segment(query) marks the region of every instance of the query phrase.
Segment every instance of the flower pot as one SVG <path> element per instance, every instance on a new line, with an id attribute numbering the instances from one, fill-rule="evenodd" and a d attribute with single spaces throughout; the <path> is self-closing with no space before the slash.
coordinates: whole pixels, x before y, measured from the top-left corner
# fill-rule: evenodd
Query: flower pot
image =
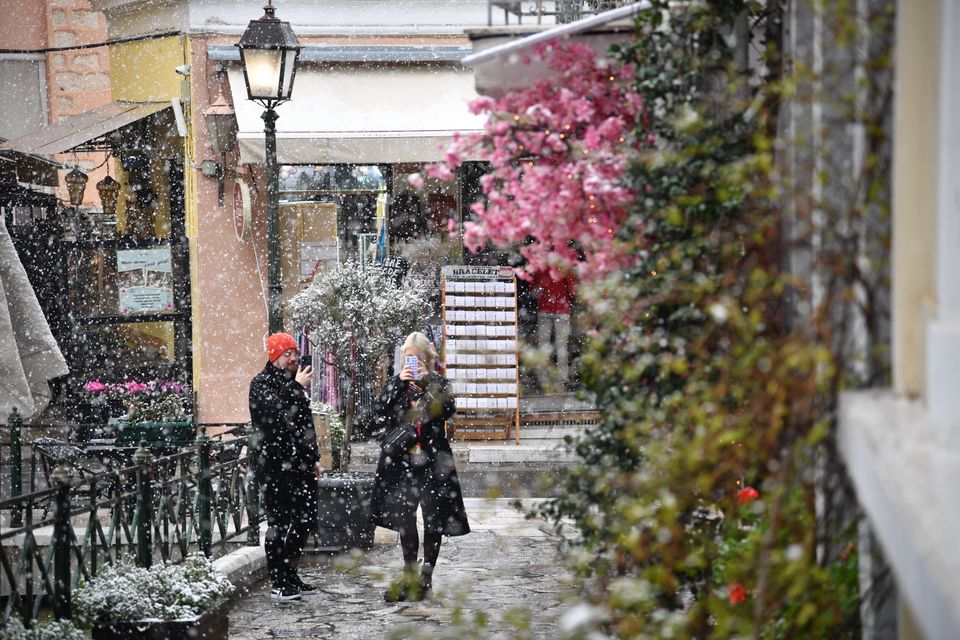
<path id="1" fill-rule="evenodd" d="M 119 431 L 115 441 L 115 446 L 138 446 L 141 440 L 145 440 L 148 446 L 181 446 L 193 439 L 193 426 L 191 422 L 158 422 L 154 423 L 117 423 Z"/>
<path id="2" fill-rule="evenodd" d="M 337 553 L 353 548 L 372 549 L 375 527 L 370 520 L 369 508 L 374 482 L 373 473 L 348 473 L 336 472 L 322 475 L 319 479 L 318 526 L 316 534 L 316 544 L 312 551 L 320 553 Z"/>
<path id="3" fill-rule="evenodd" d="M 91 632 L 92 640 L 127 640 L 134 638 L 141 640 L 228 640 L 228 618 L 225 606 L 222 605 L 193 619 L 167 621 L 159 620 L 115 621 L 94 623 Z"/>

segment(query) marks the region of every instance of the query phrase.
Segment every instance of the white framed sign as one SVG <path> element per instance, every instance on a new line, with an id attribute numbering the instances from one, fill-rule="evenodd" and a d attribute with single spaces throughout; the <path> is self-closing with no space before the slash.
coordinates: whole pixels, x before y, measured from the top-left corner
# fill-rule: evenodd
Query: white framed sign
<path id="1" fill-rule="evenodd" d="M 118 308 L 120 314 L 129 315 L 143 313 L 174 311 L 171 251 L 168 246 L 152 249 L 117 250 L 117 274 L 119 287 Z"/>
<path id="2" fill-rule="evenodd" d="M 442 276 L 450 280 L 494 280 L 498 279 L 511 280 L 514 278 L 514 271 L 511 267 L 505 266 L 477 266 L 449 265 L 442 268 Z"/>

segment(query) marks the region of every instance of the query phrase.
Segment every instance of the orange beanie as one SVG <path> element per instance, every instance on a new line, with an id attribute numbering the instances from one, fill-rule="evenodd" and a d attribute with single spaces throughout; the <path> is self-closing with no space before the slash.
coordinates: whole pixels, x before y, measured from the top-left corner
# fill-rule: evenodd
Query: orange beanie
<path id="1" fill-rule="evenodd" d="M 278 358 L 286 351 L 292 349 L 297 350 L 297 344 L 294 338 L 290 335 L 286 333 L 275 333 L 267 338 L 267 346 L 268 358 L 270 362 L 274 362 Z"/>

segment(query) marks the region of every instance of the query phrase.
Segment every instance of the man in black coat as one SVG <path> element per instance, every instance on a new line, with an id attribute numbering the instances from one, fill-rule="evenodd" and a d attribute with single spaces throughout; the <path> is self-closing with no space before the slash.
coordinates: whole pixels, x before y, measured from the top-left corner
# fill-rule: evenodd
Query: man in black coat
<path id="1" fill-rule="evenodd" d="M 285 333 L 270 335 L 267 342 L 268 364 L 251 381 L 249 392 L 249 407 L 254 434 L 252 463 L 256 477 L 261 486 L 268 527 L 265 543 L 265 555 L 272 585 L 272 599 L 279 601 L 298 600 L 301 594 L 315 592 L 314 588 L 300 579 L 296 568 L 308 535 L 317 525 L 318 484 L 316 480 L 321 471 L 309 400 L 304 393 L 313 376 L 311 367 L 299 367 L 297 344 L 293 337 Z"/>

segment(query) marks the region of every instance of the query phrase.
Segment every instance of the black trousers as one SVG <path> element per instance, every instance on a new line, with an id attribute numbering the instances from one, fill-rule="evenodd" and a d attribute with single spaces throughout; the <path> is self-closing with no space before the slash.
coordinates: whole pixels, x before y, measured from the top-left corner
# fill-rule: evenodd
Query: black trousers
<path id="1" fill-rule="evenodd" d="M 263 502 L 266 513 L 268 529 L 265 540 L 265 555 L 272 586 L 276 588 L 288 587 L 296 574 L 297 562 L 302 555 L 305 543 L 310 533 L 316 530 L 318 519 L 317 505 L 318 499 L 318 487 L 316 478 L 311 474 L 284 475 L 268 478 L 263 485 Z"/>

